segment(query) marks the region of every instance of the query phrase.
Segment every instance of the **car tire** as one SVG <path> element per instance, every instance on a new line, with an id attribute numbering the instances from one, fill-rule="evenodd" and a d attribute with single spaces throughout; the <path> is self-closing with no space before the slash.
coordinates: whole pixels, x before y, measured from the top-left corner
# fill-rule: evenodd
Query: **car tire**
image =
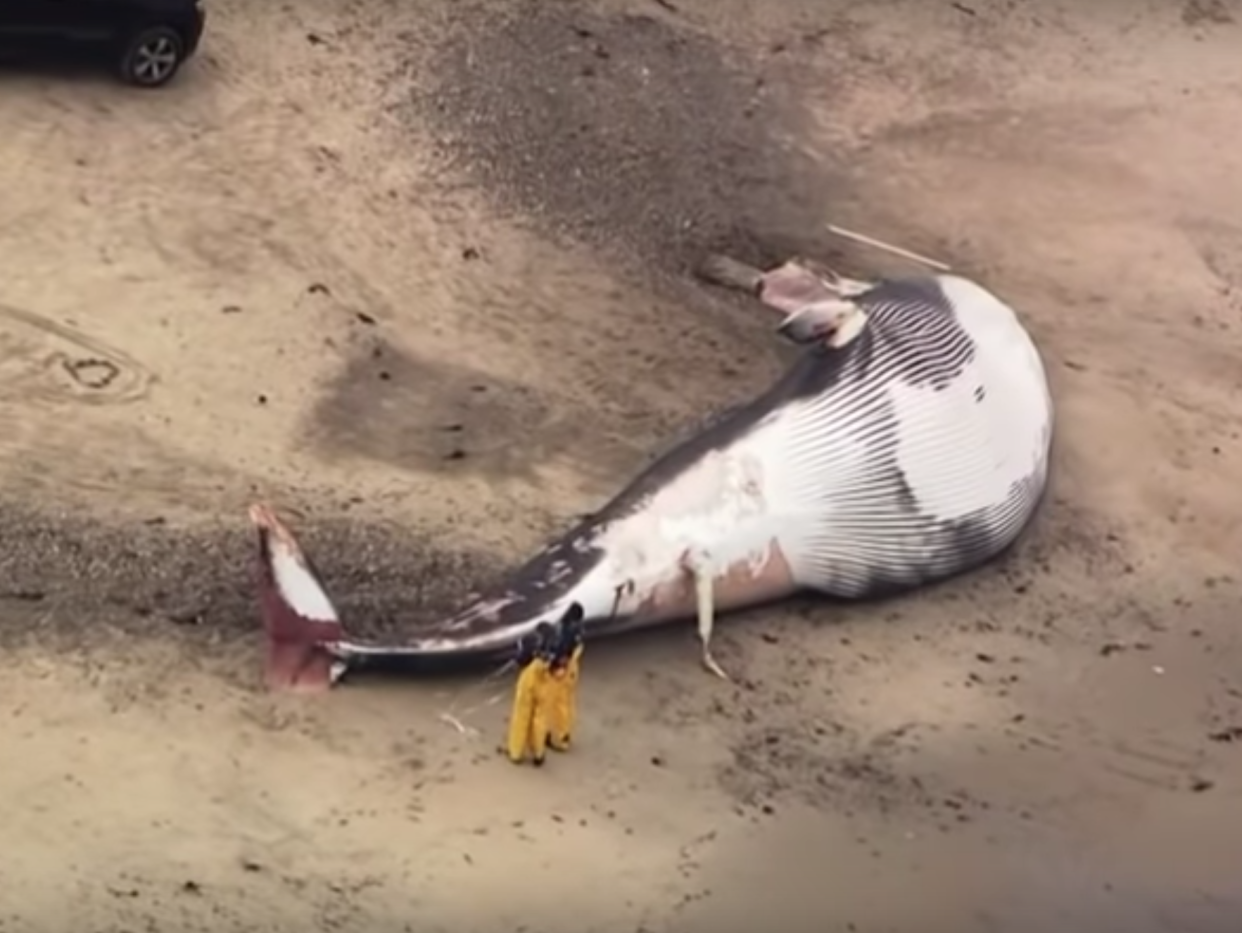
<path id="1" fill-rule="evenodd" d="M 120 78 L 127 83 L 142 88 L 158 88 L 168 83 L 176 74 L 185 58 L 185 46 L 181 35 L 174 29 L 164 26 L 155 26 L 142 29 L 133 34 L 125 43 L 119 64 Z"/>

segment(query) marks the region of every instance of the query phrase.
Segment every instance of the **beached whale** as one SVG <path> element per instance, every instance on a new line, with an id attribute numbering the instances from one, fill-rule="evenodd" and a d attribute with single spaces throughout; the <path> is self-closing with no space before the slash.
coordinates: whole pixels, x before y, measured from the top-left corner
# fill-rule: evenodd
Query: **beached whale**
<path id="1" fill-rule="evenodd" d="M 290 531 L 266 505 L 250 509 L 260 542 L 260 596 L 268 642 L 267 679 L 273 688 L 324 688 L 353 665 L 377 657 L 492 660 L 507 657 L 520 639 L 543 622 L 555 622 L 574 602 L 583 607 L 587 639 L 685 618 L 698 618 L 704 664 L 723 676 L 709 649 L 715 613 L 773 601 L 807 589 L 847 600 L 902 592 L 976 568 L 1003 552 L 1032 520 L 1047 485 L 1054 408 L 1040 354 L 1014 310 L 980 285 L 956 275 L 938 275 L 859 283 L 795 262 L 765 273 L 719 259 L 713 278 L 748 291 L 785 315 L 777 331 L 803 348 L 788 371 L 759 396 L 724 413 L 660 457 L 600 509 L 541 550 L 497 587 L 442 621 L 412 623 L 408 638 L 380 644 L 352 638 Z"/>

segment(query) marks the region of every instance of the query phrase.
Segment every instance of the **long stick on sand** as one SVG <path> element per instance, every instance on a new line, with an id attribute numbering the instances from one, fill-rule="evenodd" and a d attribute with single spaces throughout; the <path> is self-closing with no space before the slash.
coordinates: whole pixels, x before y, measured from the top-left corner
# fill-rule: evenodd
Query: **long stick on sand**
<path id="1" fill-rule="evenodd" d="M 841 227 L 829 224 L 827 228 L 830 232 L 838 236 L 915 261 L 942 272 L 951 272 L 951 267 L 946 264 L 922 255 Z"/>

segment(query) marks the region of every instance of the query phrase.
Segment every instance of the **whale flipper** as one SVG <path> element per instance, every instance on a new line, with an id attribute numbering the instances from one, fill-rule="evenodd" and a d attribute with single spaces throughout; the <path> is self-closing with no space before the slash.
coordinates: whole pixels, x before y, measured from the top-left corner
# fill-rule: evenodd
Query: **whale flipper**
<path id="1" fill-rule="evenodd" d="M 251 507 L 250 517 L 259 537 L 259 590 L 261 614 L 266 636 L 265 680 L 270 689 L 315 692 L 327 690 L 344 671 L 344 664 L 330 653 L 327 646 L 344 639 L 344 630 L 336 610 L 312 564 L 288 529 L 267 505 L 258 504 Z"/>

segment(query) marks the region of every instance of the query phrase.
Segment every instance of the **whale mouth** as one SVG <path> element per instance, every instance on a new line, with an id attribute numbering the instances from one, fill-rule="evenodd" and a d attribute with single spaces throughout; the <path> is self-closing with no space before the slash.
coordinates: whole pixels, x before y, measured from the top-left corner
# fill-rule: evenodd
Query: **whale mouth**
<path id="1" fill-rule="evenodd" d="M 875 284 L 847 278 L 811 260 L 796 258 L 766 272 L 714 253 L 699 264 L 695 273 L 705 281 L 728 289 L 745 292 L 785 316 L 776 333 L 797 344 L 825 343 L 835 347 L 842 346 L 860 334 L 866 316 L 852 300 L 873 289 Z"/>
<path id="2" fill-rule="evenodd" d="M 265 681 L 270 689 L 303 692 L 320 692 L 328 689 L 343 672 L 344 664 L 331 649 L 344 640 L 344 630 L 336 610 L 317 572 L 291 532 L 267 505 L 257 504 L 249 509 L 250 520 L 257 530 L 259 546 L 258 589 L 261 615 L 266 637 Z"/>

